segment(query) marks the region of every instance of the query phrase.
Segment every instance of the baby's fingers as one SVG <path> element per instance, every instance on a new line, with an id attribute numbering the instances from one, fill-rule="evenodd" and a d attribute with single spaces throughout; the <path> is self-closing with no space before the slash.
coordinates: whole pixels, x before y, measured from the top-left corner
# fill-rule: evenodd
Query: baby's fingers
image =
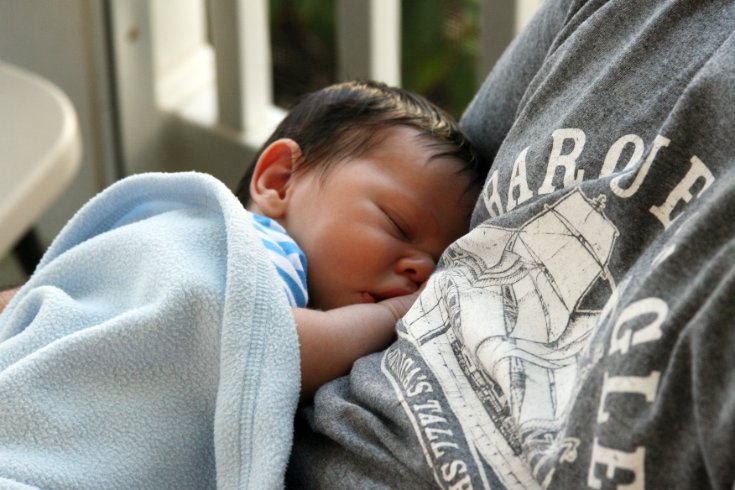
<path id="1" fill-rule="evenodd" d="M 405 315 L 418 297 L 419 293 L 417 292 L 411 294 L 393 297 L 382 301 L 379 304 L 387 308 L 392 314 L 396 322 Z"/>

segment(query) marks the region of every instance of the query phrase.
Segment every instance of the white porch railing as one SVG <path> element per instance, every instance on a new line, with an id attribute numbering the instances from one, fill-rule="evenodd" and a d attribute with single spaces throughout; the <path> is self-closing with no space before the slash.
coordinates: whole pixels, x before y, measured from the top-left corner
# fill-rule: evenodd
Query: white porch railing
<path id="1" fill-rule="evenodd" d="M 284 115 L 284 111 L 274 105 L 268 19 L 268 1 L 261 0 L 110 0 L 110 16 L 120 138 L 119 149 L 125 175 L 145 171 L 194 169 L 211 173 L 230 185 L 240 177 L 249 158 Z M 337 0 L 337 78 L 372 78 L 400 86 L 400 0 Z M 541 0 L 484 0 L 482 12 L 483 53 L 478 70 L 479 80 Z M 209 20 L 212 40 L 210 45 L 207 26 Z"/>

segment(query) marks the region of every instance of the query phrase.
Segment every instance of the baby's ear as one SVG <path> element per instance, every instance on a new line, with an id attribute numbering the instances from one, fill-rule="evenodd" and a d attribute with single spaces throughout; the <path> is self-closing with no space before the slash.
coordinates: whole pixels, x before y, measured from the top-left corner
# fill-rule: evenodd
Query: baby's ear
<path id="1" fill-rule="evenodd" d="M 284 138 L 275 141 L 263 150 L 257 162 L 250 184 L 250 195 L 256 207 L 256 211 L 272 219 L 282 218 L 286 212 L 290 195 L 288 191 L 294 173 L 301 157 L 301 148 L 293 139 Z"/>

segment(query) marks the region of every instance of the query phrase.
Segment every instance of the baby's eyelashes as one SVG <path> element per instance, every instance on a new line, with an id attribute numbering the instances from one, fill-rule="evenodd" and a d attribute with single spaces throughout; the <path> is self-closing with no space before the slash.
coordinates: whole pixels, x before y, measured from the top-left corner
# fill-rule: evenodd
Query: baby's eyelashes
<path id="1" fill-rule="evenodd" d="M 381 208 L 391 227 L 396 235 L 403 240 L 410 242 L 412 239 L 412 232 L 406 221 L 395 211 Z"/>

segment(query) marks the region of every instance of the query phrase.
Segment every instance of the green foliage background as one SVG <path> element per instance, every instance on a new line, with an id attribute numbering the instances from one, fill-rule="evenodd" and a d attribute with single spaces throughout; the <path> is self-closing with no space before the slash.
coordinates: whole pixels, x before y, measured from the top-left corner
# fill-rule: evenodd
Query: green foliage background
<path id="1" fill-rule="evenodd" d="M 403 0 L 401 9 L 402 33 L 402 86 L 425 96 L 459 118 L 477 88 L 476 66 L 479 44 L 479 0 Z M 273 46 L 274 80 L 276 103 L 288 109 L 301 95 L 335 82 L 336 52 L 335 0 L 271 0 L 270 9 L 272 22 L 271 31 Z"/>

